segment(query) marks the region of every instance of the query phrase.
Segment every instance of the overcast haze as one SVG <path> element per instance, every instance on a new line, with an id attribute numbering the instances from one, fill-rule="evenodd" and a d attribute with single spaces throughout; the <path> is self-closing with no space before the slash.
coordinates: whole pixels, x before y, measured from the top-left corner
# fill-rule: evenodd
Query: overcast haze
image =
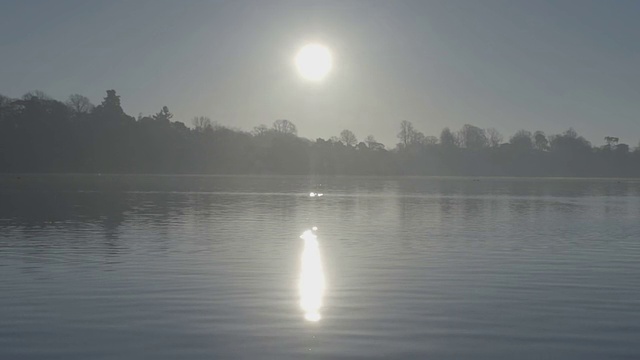
<path id="1" fill-rule="evenodd" d="M 166 104 L 177 119 L 188 124 L 193 116 L 204 115 L 222 124 L 248 130 L 261 123 L 271 124 L 275 119 L 289 119 L 297 125 L 301 136 L 312 138 L 336 136 L 344 127 L 353 130 L 360 139 L 371 133 L 388 145 L 395 145 L 399 121 L 408 120 L 427 135 L 438 135 L 445 125 L 457 131 L 465 122 L 484 128 L 495 127 L 508 137 L 520 128 L 557 133 L 572 127 L 598 145 L 606 135 L 619 136 L 622 141 L 635 146 L 640 138 L 640 44 L 639 1 L 313 1 L 184 1 L 2 1 L 0 7 L 0 94 L 17 98 L 28 91 L 39 89 L 60 100 L 75 92 L 85 95 L 99 104 L 107 89 L 116 89 L 122 97 L 123 107 L 131 115 L 155 113 Z M 294 69 L 293 58 L 299 47 L 311 41 L 323 43 L 333 51 L 334 69 L 321 84 L 303 80 Z"/>

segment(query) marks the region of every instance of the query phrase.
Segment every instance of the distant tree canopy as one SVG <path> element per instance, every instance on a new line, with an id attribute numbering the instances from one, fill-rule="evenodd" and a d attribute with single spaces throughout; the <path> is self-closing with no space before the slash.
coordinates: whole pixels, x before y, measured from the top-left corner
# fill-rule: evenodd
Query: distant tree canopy
<path id="1" fill-rule="evenodd" d="M 346 146 L 351 147 L 355 146 L 357 143 L 357 139 L 355 135 L 352 131 L 345 129 L 340 134 L 340 139 L 342 143 Z"/>
<path id="2" fill-rule="evenodd" d="M 460 145 L 465 148 L 473 150 L 479 150 L 487 147 L 489 143 L 484 130 L 473 125 L 465 124 L 459 132 Z"/>
<path id="3" fill-rule="evenodd" d="M 518 151 L 524 152 L 529 151 L 533 149 L 533 141 L 531 132 L 526 130 L 519 130 L 511 137 L 510 142 L 514 149 Z"/>
<path id="4" fill-rule="evenodd" d="M 276 120 L 273 124 L 273 129 L 278 133 L 288 135 L 297 135 L 297 129 L 295 125 L 291 122 L 288 120 L 282 119 L 280 120 Z"/>
<path id="5" fill-rule="evenodd" d="M 536 150 L 541 151 L 547 151 L 549 148 L 549 142 L 544 132 L 540 131 L 536 131 L 533 136 L 534 145 Z"/>
<path id="6" fill-rule="evenodd" d="M 458 142 L 456 138 L 448 127 L 447 127 L 442 130 L 442 131 L 440 135 L 440 144 L 443 148 L 444 149 L 452 149 L 457 147 L 458 146 Z"/>
<path id="7" fill-rule="evenodd" d="M 89 114 L 94 108 L 94 106 L 88 98 L 84 96 L 78 94 L 70 95 L 68 101 L 65 103 L 73 113 L 76 116 L 80 116 Z"/>
<path id="8" fill-rule="evenodd" d="M 488 143 L 490 147 L 495 148 L 499 147 L 503 141 L 504 137 L 503 136 L 497 129 L 493 128 L 490 128 L 485 130 L 487 138 Z"/>
<path id="9" fill-rule="evenodd" d="M 299 137 L 295 123 L 284 119 L 275 120 L 271 126 L 259 124 L 250 132 L 226 128 L 205 116 L 193 117 L 191 128 L 176 120 L 166 105 L 154 114 L 135 118 L 125 113 L 115 90 L 109 90 L 100 105 L 94 106 L 88 98 L 77 94 L 72 95 L 63 103 L 38 91 L 31 92 L 16 100 L 0 95 L 0 172 L 162 173 L 255 174 L 308 174 L 522 176 L 603 176 L 640 177 L 640 149 L 621 143 L 618 136 L 606 135 L 602 146 L 594 146 L 571 128 L 562 133 L 548 136 L 541 131 L 518 130 L 505 144 L 503 135 L 496 129 L 483 129 L 467 123 L 456 133 L 445 127 L 438 137 L 423 134 L 409 121 L 399 121 L 397 137 L 399 142 L 394 149 L 388 149 L 372 135 L 367 135 L 361 143 L 351 130 L 346 129 L 327 140 L 319 138 L 314 141 Z"/>

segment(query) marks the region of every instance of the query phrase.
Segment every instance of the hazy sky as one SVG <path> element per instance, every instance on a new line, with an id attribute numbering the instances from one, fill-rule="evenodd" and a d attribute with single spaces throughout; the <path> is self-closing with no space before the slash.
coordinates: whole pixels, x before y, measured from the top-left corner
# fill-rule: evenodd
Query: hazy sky
<path id="1" fill-rule="evenodd" d="M 395 145 L 399 121 L 410 120 L 427 135 L 438 135 L 445 125 L 457 130 L 466 122 L 483 128 L 495 127 L 507 136 L 522 128 L 557 133 L 571 126 L 594 143 L 601 144 L 605 135 L 619 136 L 622 141 L 637 145 L 640 133 L 640 1 L 540 1 L 453 1 L 174 1 L 0 0 L 0 93 L 14 98 L 37 88 L 60 100 L 74 92 L 88 96 L 96 105 L 112 87 L 122 96 L 123 106 L 130 115 L 155 113 L 165 104 L 175 114 L 175 118 L 188 124 L 193 116 L 204 115 L 226 125 L 250 130 L 253 126 L 284 118 L 295 122 L 302 137 L 327 138 L 348 127 L 361 139 L 370 133 L 388 145 Z M 334 70 L 321 84 L 303 80 L 296 72 L 292 61 L 298 48 L 308 42 L 321 42 L 333 50 Z"/>

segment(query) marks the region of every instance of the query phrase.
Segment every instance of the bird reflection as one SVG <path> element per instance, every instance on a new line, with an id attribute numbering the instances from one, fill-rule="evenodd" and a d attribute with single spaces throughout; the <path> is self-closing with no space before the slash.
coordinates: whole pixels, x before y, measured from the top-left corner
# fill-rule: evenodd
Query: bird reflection
<path id="1" fill-rule="evenodd" d="M 300 237 L 304 242 L 304 247 L 301 258 L 301 266 L 299 282 L 299 288 L 300 306 L 304 313 L 304 316 L 307 321 L 316 322 L 321 319 L 320 310 L 322 306 L 322 299 L 325 288 L 325 280 L 321 262 L 321 259 L 317 237 L 314 232 L 318 228 L 314 227 L 312 230 L 306 230 Z"/>

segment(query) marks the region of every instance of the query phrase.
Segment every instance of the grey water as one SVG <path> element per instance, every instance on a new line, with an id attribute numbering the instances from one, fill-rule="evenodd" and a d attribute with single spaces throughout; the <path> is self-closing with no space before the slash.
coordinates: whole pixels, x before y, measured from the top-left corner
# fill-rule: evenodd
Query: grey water
<path id="1" fill-rule="evenodd" d="M 56 175 L 1 175 L 0 180 L 0 359 L 544 359 L 640 359 L 640 181 L 611 179 L 577 179 L 285 177 Z M 299 236 L 315 227 L 317 266 L 303 277 L 305 241 Z M 306 317 L 302 297 L 309 296 L 319 317 Z"/>

